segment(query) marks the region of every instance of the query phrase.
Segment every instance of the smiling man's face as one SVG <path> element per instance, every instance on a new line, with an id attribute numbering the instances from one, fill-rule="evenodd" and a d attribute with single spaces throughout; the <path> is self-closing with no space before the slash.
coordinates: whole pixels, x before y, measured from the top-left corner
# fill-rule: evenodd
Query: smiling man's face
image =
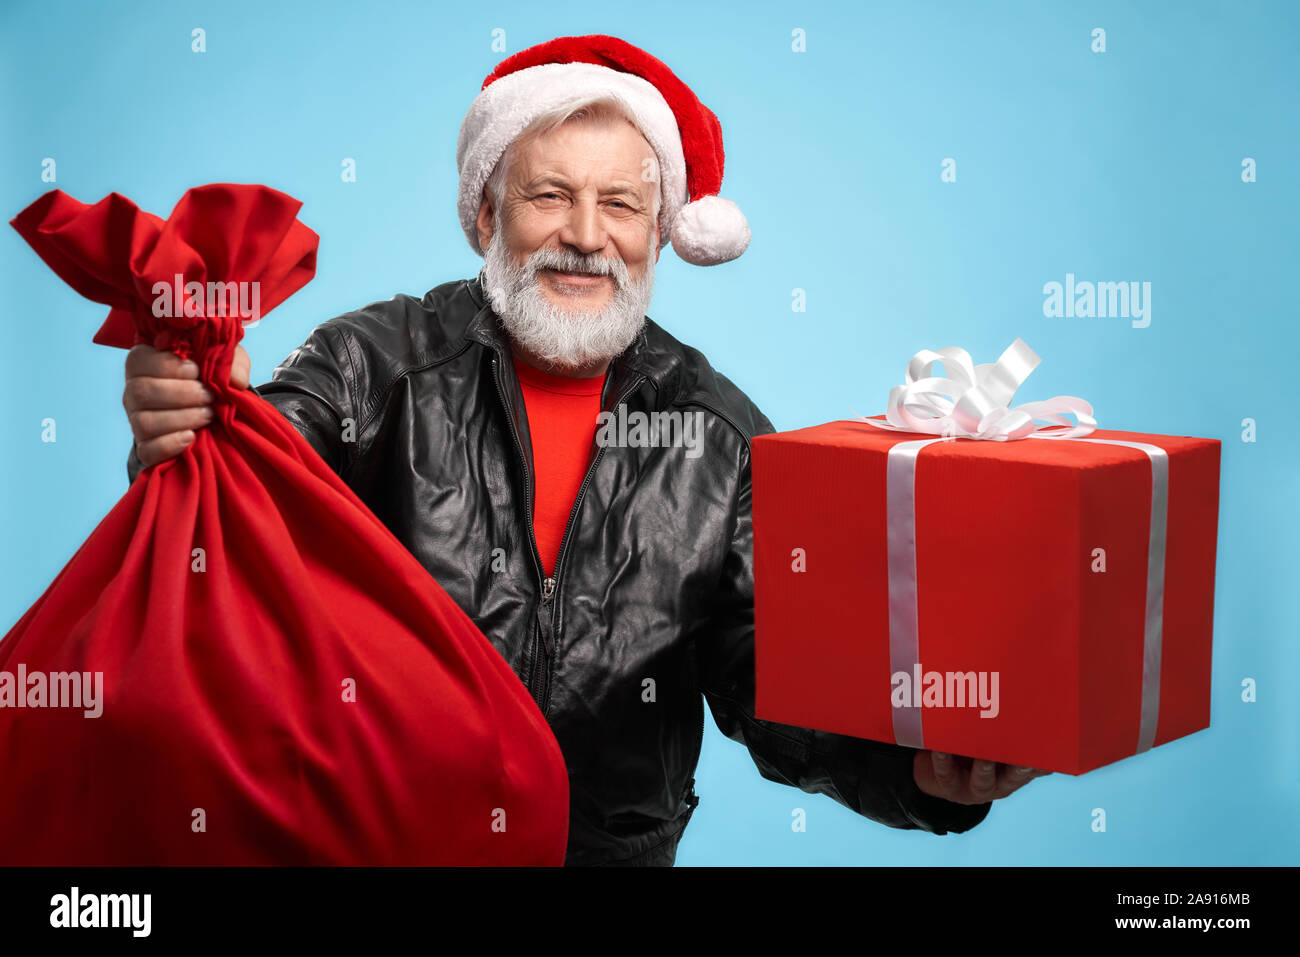
<path id="1" fill-rule="evenodd" d="M 596 374 L 630 342 L 642 325 L 658 256 L 657 181 L 641 176 L 654 151 L 642 134 L 623 118 L 575 120 L 517 143 L 509 161 L 499 217 L 493 209 L 491 190 L 487 191 L 477 220 L 494 306 L 517 344 L 523 347 L 525 361 L 538 360 L 572 374 Z"/>

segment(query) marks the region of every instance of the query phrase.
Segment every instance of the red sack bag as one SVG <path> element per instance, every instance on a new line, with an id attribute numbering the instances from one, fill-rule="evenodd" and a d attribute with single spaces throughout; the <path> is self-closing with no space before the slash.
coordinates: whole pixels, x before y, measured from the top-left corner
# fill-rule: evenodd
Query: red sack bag
<path id="1" fill-rule="evenodd" d="M 267 313 L 313 277 L 318 236 L 296 219 L 301 203 L 265 186 L 216 184 L 188 190 L 165 223 L 115 193 L 90 207 L 56 190 L 43 195 L 10 223 L 49 265 L 80 294 L 113 307 L 94 341 L 124 348 L 142 341 L 194 359 L 215 399 L 215 418 L 178 457 L 144 470 L 0 646 L 0 865 L 561 865 L 568 839 L 568 779 L 560 748 L 530 694 L 482 632 L 277 410 L 253 391 L 229 387 L 229 369 L 245 327 L 239 311 L 213 301 L 208 282 L 235 283 Z"/>

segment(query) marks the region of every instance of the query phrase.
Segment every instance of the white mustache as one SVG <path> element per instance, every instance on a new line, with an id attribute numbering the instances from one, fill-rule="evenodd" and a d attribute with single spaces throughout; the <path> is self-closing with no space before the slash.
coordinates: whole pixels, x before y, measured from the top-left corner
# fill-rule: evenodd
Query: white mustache
<path id="1" fill-rule="evenodd" d="M 630 278 L 626 264 L 620 259 L 613 259 L 601 256 L 583 256 L 568 251 L 544 249 L 534 253 L 525 265 L 530 280 L 535 281 L 542 270 L 550 270 L 566 273 L 606 276 L 611 276 L 620 287 L 626 285 Z"/>

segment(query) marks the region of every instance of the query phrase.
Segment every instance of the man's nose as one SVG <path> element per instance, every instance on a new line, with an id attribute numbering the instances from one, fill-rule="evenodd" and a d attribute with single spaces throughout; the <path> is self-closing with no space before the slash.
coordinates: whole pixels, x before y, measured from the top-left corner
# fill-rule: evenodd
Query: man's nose
<path id="1" fill-rule="evenodd" d="M 601 220 L 597 204 L 594 200 L 580 199 L 571 206 L 565 223 L 559 237 L 562 242 L 584 254 L 591 254 L 603 249 L 607 241 L 606 231 Z"/>

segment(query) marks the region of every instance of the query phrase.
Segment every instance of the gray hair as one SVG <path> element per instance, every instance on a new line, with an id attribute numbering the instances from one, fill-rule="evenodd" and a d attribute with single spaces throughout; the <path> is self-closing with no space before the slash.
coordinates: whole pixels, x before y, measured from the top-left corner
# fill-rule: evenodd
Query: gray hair
<path id="1" fill-rule="evenodd" d="M 491 200 L 495 222 L 500 223 L 500 214 L 504 201 L 506 178 L 515 147 L 533 137 L 546 134 L 567 122 L 591 122 L 606 126 L 621 118 L 637 126 L 635 119 L 619 101 L 609 97 L 600 97 L 556 107 L 538 116 L 507 146 L 485 184 L 485 191 Z M 657 221 L 662 201 L 661 188 L 655 188 L 650 218 Z"/>

